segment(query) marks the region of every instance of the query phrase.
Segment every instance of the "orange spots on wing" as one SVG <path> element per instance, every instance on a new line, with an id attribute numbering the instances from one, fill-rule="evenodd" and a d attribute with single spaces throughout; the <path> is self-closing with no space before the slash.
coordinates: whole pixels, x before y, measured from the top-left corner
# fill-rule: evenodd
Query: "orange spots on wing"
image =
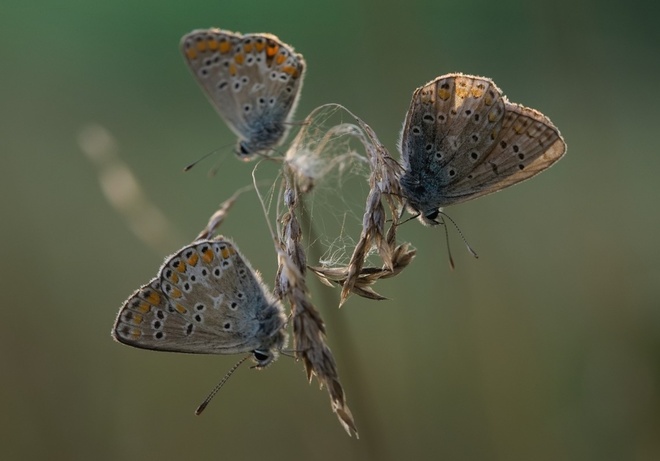
<path id="1" fill-rule="evenodd" d="M 187 261 L 190 266 L 196 266 L 197 263 L 199 259 L 199 255 L 197 253 L 193 253 L 192 255 Z"/>
<path id="2" fill-rule="evenodd" d="M 286 73 L 290 75 L 294 78 L 297 78 L 299 74 L 297 68 L 293 66 L 286 66 L 282 68 L 282 72 Z"/>
<path id="3" fill-rule="evenodd" d="M 141 312 L 143 313 L 147 313 L 150 312 L 151 308 L 151 305 L 148 303 L 143 301 L 138 305 L 136 309 Z"/>
<path id="4" fill-rule="evenodd" d="M 186 314 L 188 311 L 185 307 L 180 304 L 176 304 L 175 307 L 176 310 L 181 314 Z"/>
<path id="5" fill-rule="evenodd" d="M 194 48 L 190 47 L 192 48 L 188 48 L 185 50 L 185 54 L 188 60 L 192 60 L 190 61 L 197 59 L 198 53 L 197 55 L 197 51 Z"/>
<path id="6" fill-rule="evenodd" d="M 224 54 L 230 51 L 231 49 L 231 43 L 225 40 L 224 40 L 219 43 L 219 49 L 222 54 Z"/>
<path id="7" fill-rule="evenodd" d="M 214 254 L 212 249 L 211 248 L 207 248 L 202 254 L 202 258 L 204 262 L 208 264 L 209 263 L 214 260 Z"/>
<path id="8" fill-rule="evenodd" d="M 245 57 L 243 54 L 239 53 L 234 56 L 234 60 L 237 64 L 242 65 L 244 61 Z"/>
<path id="9" fill-rule="evenodd" d="M 445 101 L 449 99 L 451 95 L 451 92 L 446 88 L 440 88 L 437 92 L 438 97 L 442 100 Z"/>
<path id="10" fill-rule="evenodd" d="M 466 98 L 468 95 L 469 94 L 467 89 L 464 87 L 457 87 L 455 90 L 456 95 L 462 99 Z"/>
<path id="11" fill-rule="evenodd" d="M 208 46 L 209 50 L 214 51 L 216 51 L 219 47 L 219 43 L 216 39 L 210 38 L 208 41 Z"/>
<path id="12" fill-rule="evenodd" d="M 472 87 L 470 92 L 472 97 L 477 98 L 479 98 L 483 96 L 484 92 L 483 88 L 479 87 Z"/>
<path id="13" fill-rule="evenodd" d="M 153 291 L 152 290 L 146 300 L 153 305 L 157 305 L 161 302 L 161 298 L 159 294 L 157 292 Z"/>
<path id="14" fill-rule="evenodd" d="M 231 76 L 235 76 L 237 72 L 237 68 L 235 64 L 234 63 L 230 63 L 229 68 L 230 69 L 228 69 Z"/>
<path id="15" fill-rule="evenodd" d="M 266 48 L 266 53 L 268 57 L 272 57 L 276 54 L 279 49 L 279 45 L 277 43 L 273 42 L 269 42 Z"/>

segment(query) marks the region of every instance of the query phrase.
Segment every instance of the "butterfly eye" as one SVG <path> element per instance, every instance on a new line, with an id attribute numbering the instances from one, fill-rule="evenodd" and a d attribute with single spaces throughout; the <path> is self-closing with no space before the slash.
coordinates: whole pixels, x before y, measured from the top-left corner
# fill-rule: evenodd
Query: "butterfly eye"
<path id="1" fill-rule="evenodd" d="M 265 360 L 268 358 L 268 354 L 258 350 L 254 350 L 253 353 L 256 360 L 261 361 Z"/>
<path id="2" fill-rule="evenodd" d="M 253 357 L 257 363 L 257 368 L 264 367 L 270 363 L 273 359 L 273 356 L 267 351 L 254 350 L 252 353 L 253 353 Z"/>
<path id="3" fill-rule="evenodd" d="M 246 156 L 251 154 L 251 153 L 247 148 L 245 145 L 244 141 L 240 141 L 242 142 L 239 142 L 239 153 Z"/>
<path id="4" fill-rule="evenodd" d="M 430 221 L 435 221 L 439 214 L 439 210 L 435 210 L 425 215 L 426 218 Z"/>

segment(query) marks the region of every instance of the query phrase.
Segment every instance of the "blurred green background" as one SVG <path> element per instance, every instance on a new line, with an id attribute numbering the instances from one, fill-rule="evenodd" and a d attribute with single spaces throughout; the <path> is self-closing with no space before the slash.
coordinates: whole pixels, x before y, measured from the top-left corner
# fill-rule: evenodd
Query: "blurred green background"
<path id="1" fill-rule="evenodd" d="M 247 459 L 660 460 L 660 242 L 658 126 L 660 64 L 657 19 L 642 2 L 428 1 L 333 1 L 41 2 L 4 2 L 0 9 L 0 115 L 3 316 L 0 322 L 0 459 Z M 193 29 L 215 26 L 243 32 L 272 32 L 304 54 L 308 68 L 297 119 L 324 102 L 342 102 L 371 125 L 393 153 L 412 90 L 440 74 L 458 71 L 491 77 L 511 100 L 539 109 L 559 127 L 568 144 L 568 155 L 549 171 L 515 188 L 447 210 L 481 256 L 473 260 L 454 232 L 451 240 L 458 269 L 449 271 L 443 232 L 409 222 L 398 234 L 419 249 L 412 267 L 375 288 L 391 300 L 375 303 L 353 297 L 339 312 L 336 307 L 338 291 L 310 283 L 328 326 L 329 337 L 361 438 L 348 438 L 332 414 L 325 391 L 306 383 L 301 364 L 284 357 L 263 373 L 241 367 L 202 416 L 196 418 L 192 411 L 238 357 L 178 355 L 133 349 L 112 342 L 109 333 L 120 304 L 133 290 L 153 277 L 163 258 L 194 238 L 218 203 L 249 182 L 252 167 L 226 155 L 216 178 L 207 178 L 208 162 L 183 175 L 180 168 L 211 150 L 229 151 L 235 140 L 194 82 L 178 50 L 179 37 Z M 147 220 L 171 237 L 150 246 L 139 240 L 101 191 L 95 166 L 81 151 L 80 138 L 94 124 L 111 132 L 120 155 L 165 218 Z M 276 267 L 264 220 L 254 194 L 244 194 L 223 227 L 271 285 Z"/>

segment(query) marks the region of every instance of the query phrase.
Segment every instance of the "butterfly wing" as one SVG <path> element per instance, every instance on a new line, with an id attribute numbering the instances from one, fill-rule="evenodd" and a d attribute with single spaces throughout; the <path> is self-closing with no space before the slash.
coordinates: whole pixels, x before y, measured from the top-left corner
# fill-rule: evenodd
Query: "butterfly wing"
<path id="1" fill-rule="evenodd" d="M 182 352 L 180 342 L 175 339 L 181 337 L 187 322 L 184 317 L 175 312 L 168 299 L 161 290 L 160 280 L 157 276 L 147 284 L 141 287 L 126 300 L 118 315 L 111 335 L 118 341 L 134 347 L 156 350 Z"/>
<path id="2" fill-rule="evenodd" d="M 187 246 L 167 259 L 161 269 L 158 277 L 132 295 L 123 306 L 118 317 L 113 334 L 119 341 L 136 347 L 167 351 L 194 353 L 223 354 L 240 353 L 281 346 L 283 335 L 280 331 L 284 324 L 283 308 L 266 291 L 257 276 L 230 241 L 220 240 L 201 240 Z"/>
<path id="3" fill-rule="evenodd" d="M 488 79 L 459 74 L 448 74 L 435 79 L 414 92 L 402 133 L 400 146 L 405 173 L 401 180 L 402 189 L 409 203 L 415 210 L 427 213 L 449 204 L 445 196 L 446 190 L 450 185 L 468 176 L 473 167 L 494 144 L 494 137 L 499 133 L 505 105 L 501 91 Z"/>
<path id="4" fill-rule="evenodd" d="M 469 150 L 487 151 L 495 141 L 488 136 L 472 137 L 476 133 L 487 133 L 497 129 L 504 112 L 504 104 L 500 90 L 490 80 L 458 74 L 450 74 L 440 77 L 418 89 L 414 93 L 405 123 L 401 143 L 402 156 L 404 168 L 409 171 L 426 173 L 438 179 L 438 184 L 443 186 L 456 180 L 456 176 L 468 172 L 475 161 L 469 157 Z"/>
<path id="5" fill-rule="evenodd" d="M 213 105 L 234 133 L 245 142 L 250 153 L 272 148 L 282 140 L 287 131 L 287 124 L 297 103 L 302 84 L 305 65 L 303 57 L 272 34 L 252 34 L 244 35 L 215 29 L 193 31 L 182 38 L 181 49 L 187 63 L 194 75 Z"/>
<path id="6" fill-rule="evenodd" d="M 529 179 L 557 162 L 566 153 L 566 145 L 558 130 L 547 117 L 535 110 L 506 101 L 505 114 L 501 128 L 492 148 L 474 167 L 467 176 L 460 178 L 445 188 L 443 195 L 453 203 L 458 203 L 495 192 Z"/>
<path id="7" fill-rule="evenodd" d="M 536 111 L 509 102 L 491 79 L 460 74 L 449 74 L 437 78 L 415 91 L 402 133 L 400 148 L 405 172 L 401 179 L 402 190 L 412 208 L 425 214 L 444 206 L 452 205 L 488 194 L 525 180 L 556 162 L 565 153 L 565 145 L 558 131 L 546 117 Z"/>

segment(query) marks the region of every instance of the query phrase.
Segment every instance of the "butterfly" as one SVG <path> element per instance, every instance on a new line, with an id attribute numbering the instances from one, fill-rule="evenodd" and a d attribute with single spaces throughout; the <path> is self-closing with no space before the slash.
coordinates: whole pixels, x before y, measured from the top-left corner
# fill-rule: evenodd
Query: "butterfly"
<path id="1" fill-rule="evenodd" d="M 280 350 L 286 345 L 287 337 L 284 327 L 286 321 L 283 305 L 270 294 L 257 272 L 253 270 L 234 244 L 223 236 L 212 239 L 197 240 L 166 259 L 156 277 L 133 293 L 124 303 L 119 312 L 112 333 L 115 340 L 128 345 L 139 348 L 163 351 L 205 354 L 233 354 L 251 352 L 258 368 L 263 368 L 276 359 Z"/>
<path id="2" fill-rule="evenodd" d="M 239 158 L 249 160 L 258 155 L 265 155 L 285 139 L 301 91 L 305 67 L 303 56 L 271 34 L 242 34 L 216 29 L 194 30 L 181 39 L 181 50 L 187 63 L 195 78 L 228 126 L 238 137 L 236 152 Z"/>
<path id="3" fill-rule="evenodd" d="M 566 145 L 559 131 L 546 116 L 533 109 L 509 102 L 493 81 L 487 78 L 460 74 L 447 74 L 439 77 L 415 90 L 402 130 L 399 145 L 402 158 L 403 173 L 399 181 L 408 209 L 419 216 L 420 221 L 428 226 L 441 224 L 437 219 L 442 207 L 457 204 L 495 192 L 528 179 L 553 165 L 566 153 Z"/>

